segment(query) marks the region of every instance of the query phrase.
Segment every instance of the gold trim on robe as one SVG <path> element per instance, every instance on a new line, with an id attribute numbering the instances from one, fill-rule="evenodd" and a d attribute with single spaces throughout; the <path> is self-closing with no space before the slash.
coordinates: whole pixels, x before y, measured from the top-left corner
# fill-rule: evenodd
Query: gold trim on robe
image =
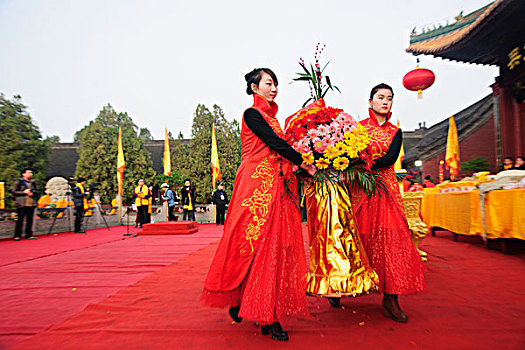
<path id="1" fill-rule="evenodd" d="M 360 240 L 350 198 L 348 186 L 344 184 L 329 184 L 323 188 L 310 184 L 305 192 L 308 220 L 310 262 L 307 286 L 307 294 L 326 297 L 353 296 L 370 293 L 377 290 L 379 283 L 378 276 L 370 266 L 367 256 Z"/>

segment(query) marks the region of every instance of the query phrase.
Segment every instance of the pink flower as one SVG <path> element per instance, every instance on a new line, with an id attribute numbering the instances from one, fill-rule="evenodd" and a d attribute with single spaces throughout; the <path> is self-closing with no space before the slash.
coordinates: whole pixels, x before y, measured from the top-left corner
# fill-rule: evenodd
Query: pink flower
<path id="1" fill-rule="evenodd" d="M 351 131 L 354 127 L 351 125 L 345 125 L 343 128 L 343 133 L 350 132 L 351 132 Z"/>
<path id="2" fill-rule="evenodd" d="M 334 137 L 331 137 L 327 142 L 328 146 L 336 147 L 335 146 L 335 144 L 340 141 L 338 140 Z"/>
<path id="3" fill-rule="evenodd" d="M 332 137 L 333 140 L 335 140 L 335 142 L 339 142 L 344 140 L 344 135 L 343 130 L 340 129 L 334 133 Z"/>
<path id="4" fill-rule="evenodd" d="M 333 122 L 329 125 L 328 130 L 331 134 L 333 134 L 340 130 L 341 127 L 340 126 L 337 122 Z"/>
<path id="5" fill-rule="evenodd" d="M 347 119 L 345 115 L 343 114 L 345 113 L 340 113 L 335 120 L 337 123 L 342 124 L 346 124 Z"/>
<path id="6" fill-rule="evenodd" d="M 319 125 L 317 128 L 317 129 L 319 133 L 318 135 L 326 135 L 329 131 L 328 132 L 328 127 L 325 125 Z"/>
<path id="7" fill-rule="evenodd" d="M 311 151 L 309 146 L 310 140 L 308 137 L 305 137 L 298 141 L 296 146 L 297 148 L 294 147 L 294 149 L 300 153 L 307 153 Z"/>
<path id="8" fill-rule="evenodd" d="M 314 139 L 313 141 L 314 149 L 316 152 L 321 153 L 325 150 L 328 145 L 328 143 L 324 140 L 318 139 Z"/>
<path id="9" fill-rule="evenodd" d="M 313 137 L 319 136 L 320 133 L 319 132 L 317 129 L 309 129 L 307 133 L 310 138 L 315 138 Z"/>

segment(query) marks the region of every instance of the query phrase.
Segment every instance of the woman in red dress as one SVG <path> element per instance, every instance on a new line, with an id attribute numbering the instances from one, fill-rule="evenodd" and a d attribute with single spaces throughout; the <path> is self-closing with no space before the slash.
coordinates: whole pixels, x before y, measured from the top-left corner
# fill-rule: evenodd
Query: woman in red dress
<path id="1" fill-rule="evenodd" d="M 380 292 L 384 293 L 383 306 L 384 315 L 398 322 L 407 322 L 408 318 L 399 305 L 397 296 L 423 291 L 425 287 L 422 261 L 411 239 L 411 233 L 409 229 L 399 188 L 394 169 L 394 164 L 398 157 L 402 142 L 402 134 L 401 130 L 389 122 L 394 90 L 386 84 L 380 84 L 372 89 L 369 102 L 370 106 L 369 113 L 370 117 L 360 122 L 367 130 L 371 137 L 370 151 L 375 162 L 371 169 L 382 175 L 382 180 L 386 182 L 387 193 L 378 193 L 373 197 L 369 197 L 358 191 L 354 191 L 352 201 L 359 232 L 366 252 L 372 267 L 378 274 L 380 283 Z"/>
<path id="2" fill-rule="evenodd" d="M 235 322 L 241 322 L 244 317 L 262 324 L 262 334 L 271 334 L 274 340 L 288 340 L 288 333 L 281 328 L 280 321 L 288 316 L 308 316 L 306 301 L 306 264 L 301 226 L 301 218 L 297 200 L 288 193 L 297 193 L 296 184 L 284 182 L 292 177 L 293 164 L 299 165 L 311 174 L 315 172 L 315 167 L 303 165 L 302 156 L 286 143 L 283 132 L 276 117 L 277 107 L 274 99 L 277 94 L 277 78 L 271 70 L 263 68 L 254 70 L 246 75 L 247 93 L 254 95 L 254 105 L 244 112 L 241 131 L 242 151 L 241 163 L 236 176 L 232 197 L 226 219 L 223 234 L 206 279 L 201 299 L 202 305 L 213 307 L 229 307 L 229 314 Z M 288 189 L 285 193 L 285 184 Z"/>

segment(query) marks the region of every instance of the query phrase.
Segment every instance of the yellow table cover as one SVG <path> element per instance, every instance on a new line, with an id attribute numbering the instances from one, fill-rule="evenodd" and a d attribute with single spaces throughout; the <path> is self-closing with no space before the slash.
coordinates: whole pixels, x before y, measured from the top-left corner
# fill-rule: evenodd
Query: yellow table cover
<path id="1" fill-rule="evenodd" d="M 483 225 L 479 195 L 479 191 L 439 193 L 439 189 L 425 189 L 425 196 L 422 203 L 422 217 L 426 224 L 432 227 L 440 227 L 459 234 L 470 235 L 483 235 Z M 525 239 L 525 197 L 525 189 L 512 189 L 510 190 L 498 190 L 489 192 L 485 199 L 485 209 L 487 232 L 487 238 L 512 238 Z"/>

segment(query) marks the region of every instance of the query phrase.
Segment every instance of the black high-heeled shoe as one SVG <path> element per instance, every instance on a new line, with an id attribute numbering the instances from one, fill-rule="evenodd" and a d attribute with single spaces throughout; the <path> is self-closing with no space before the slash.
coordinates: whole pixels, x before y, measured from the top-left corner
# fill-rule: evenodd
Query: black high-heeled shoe
<path id="1" fill-rule="evenodd" d="M 228 312 L 233 321 L 237 323 L 241 323 L 243 319 L 243 318 L 238 316 L 238 314 L 240 310 L 240 306 L 233 306 L 235 307 L 230 307 Z"/>
<path id="2" fill-rule="evenodd" d="M 341 298 L 333 297 L 328 297 L 328 300 L 330 304 L 333 308 L 339 308 L 340 306 L 340 304 Z"/>
<path id="3" fill-rule="evenodd" d="M 408 317 L 400 307 L 398 301 L 398 296 L 394 294 L 384 294 L 383 304 L 382 302 L 384 316 L 392 319 L 397 322 L 404 323 L 408 323 Z"/>
<path id="4" fill-rule="evenodd" d="M 262 325 L 261 327 L 261 331 L 262 335 L 266 335 L 271 334 L 271 336 L 273 340 L 282 341 L 288 341 L 289 339 L 288 333 L 283 329 L 279 322 L 275 322 L 275 323 L 268 325 Z"/>

